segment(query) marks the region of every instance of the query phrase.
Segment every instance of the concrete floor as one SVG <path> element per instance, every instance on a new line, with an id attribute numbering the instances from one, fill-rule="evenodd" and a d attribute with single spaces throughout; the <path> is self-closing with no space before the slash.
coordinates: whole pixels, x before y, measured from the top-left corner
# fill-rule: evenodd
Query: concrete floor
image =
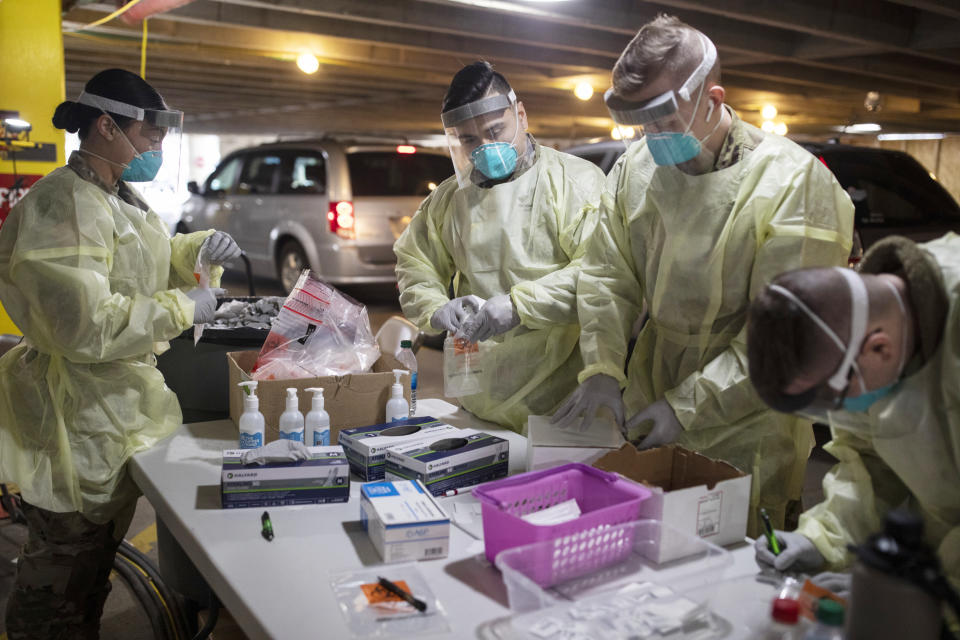
<path id="1" fill-rule="evenodd" d="M 102 640 L 153 640 L 154 636 L 147 616 L 125 583 L 113 574 L 113 590 L 107 602 L 102 620 L 101 635 Z M 0 519 L 0 640 L 7 640 L 2 619 L 14 576 L 16 556 L 26 537 L 25 527 Z M 390 287 L 344 289 L 345 292 L 367 305 L 374 333 L 387 318 L 400 312 L 395 289 Z M 157 536 L 155 513 L 147 500 L 142 497 L 126 539 L 147 555 L 154 563 L 158 563 L 156 544 Z M 417 353 L 420 384 L 419 397 L 442 397 L 442 351 L 424 347 Z M 813 453 L 808 465 L 803 497 L 804 507 L 808 508 L 823 499 L 820 483 L 825 473 L 836 461 L 819 447 Z M 218 640 L 247 640 L 246 636 L 233 620 L 228 611 L 222 610 L 212 637 Z M 229 295 L 246 295 L 245 279 L 229 275 L 225 280 Z M 281 295 L 275 284 L 264 281 L 256 281 L 256 295 Z"/>

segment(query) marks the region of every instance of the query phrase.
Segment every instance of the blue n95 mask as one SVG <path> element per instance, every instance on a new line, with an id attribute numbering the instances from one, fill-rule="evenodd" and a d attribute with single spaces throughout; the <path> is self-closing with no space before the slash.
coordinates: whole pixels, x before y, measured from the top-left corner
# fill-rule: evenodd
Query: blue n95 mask
<path id="1" fill-rule="evenodd" d="M 656 164 L 660 166 L 672 166 L 687 162 L 699 156 L 701 149 L 701 144 L 699 140 L 688 133 L 670 132 L 645 133 L 648 147 Z"/>
<path id="2" fill-rule="evenodd" d="M 130 182 L 148 182 L 153 180 L 156 176 L 162 164 L 162 151 L 147 151 L 138 154 L 130 161 L 124 170 L 121 175 L 121 179 Z"/>
<path id="3" fill-rule="evenodd" d="M 858 396 L 853 398 L 847 397 L 844 398 L 842 404 L 843 409 L 850 412 L 866 412 L 874 403 L 893 392 L 899 384 L 899 380 L 884 387 L 862 393 Z"/>
<path id="4" fill-rule="evenodd" d="M 472 160 L 476 169 L 489 179 L 499 180 L 510 176 L 516 168 L 518 159 L 518 154 L 515 146 L 511 143 L 498 141 L 481 145 L 474 149 L 471 155 Z"/>

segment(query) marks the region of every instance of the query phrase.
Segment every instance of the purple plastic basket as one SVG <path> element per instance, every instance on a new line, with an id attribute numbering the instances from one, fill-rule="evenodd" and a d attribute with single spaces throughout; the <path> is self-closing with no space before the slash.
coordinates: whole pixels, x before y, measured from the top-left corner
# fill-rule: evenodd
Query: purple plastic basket
<path id="1" fill-rule="evenodd" d="M 472 491 L 481 503 L 486 557 L 492 562 L 502 550 L 546 540 L 559 539 L 561 543 L 577 546 L 581 543 L 579 533 L 638 519 L 640 504 L 652 494 L 649 489 L 624 479 L 615 473 L 603 471 L 585 464 L 571 463 L 544 470 L 530 472 L 483 484 Z M 576 499 L 582 513 L 576 520 L 550 526 L 535 525 L 522 519 L 523 515 L 550 507 L 570 499 Z"/>

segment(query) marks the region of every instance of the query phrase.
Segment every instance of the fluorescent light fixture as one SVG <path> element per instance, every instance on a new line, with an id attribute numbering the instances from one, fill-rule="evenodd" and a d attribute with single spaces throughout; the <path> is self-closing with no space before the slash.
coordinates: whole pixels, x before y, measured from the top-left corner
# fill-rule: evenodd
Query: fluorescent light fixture
<path id="1" fill-rule="evenodd" d="M 5 118 L 3 121 L 4 128 L 10 133 L 20 133 L 30 131 L 32 130 L 32 125 L 27 121 L 17 118 Z"/>
<path id="2" fill-rule="evenodd" d="M 304 52 L 299 55 L 296 62 L 299 69 L 306 74 L 314 74 L 319 68 L 319 62 L 315 55 L 309 52 Z"/>
<path id="3" fill-rule="evenodd" d="M 892 133 L 888 134 L 878 134 L 877 139 L 881 141 L 894 141 L 917 140 L 937 140 L 945 138 L 945 134 L 941 133 Z"/>
<path id="4" fill-rule="evenodd" d="M 575 96 L 582 101 L 586 101 L 590 99 L 594 93 L 594 89 L 590 83 L 584 81 L 577 84 L 574 90 Z"/>
<path id="5" fill-rule="evenodd" d="M 778 112 L 776 107 L 772 104 L 768 104 L 763 107 L 761 111 L 762 118 L 765 120 L 773 120 L 776 116 Z"/>
<path id="6" fill-rule="evenodd" d="M 877 132 L 882 129 L 881 125 L 874 123 L 859 123 L 840 128 L 844 133 L 868 133 Z"/>

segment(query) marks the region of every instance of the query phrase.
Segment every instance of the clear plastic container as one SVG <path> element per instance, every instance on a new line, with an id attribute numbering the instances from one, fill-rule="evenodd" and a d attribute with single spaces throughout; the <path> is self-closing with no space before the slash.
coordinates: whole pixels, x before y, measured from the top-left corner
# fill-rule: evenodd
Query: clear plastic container
<path id="1" fill-rule="evenodd" d="M 598 594 L 617 591 L 628 585 L 650 583 L 667 588 L 677 594 L 695 590 L 695 595 L 689 596 L 699 605 L 706 605 L 713 592 L 709 587 L 720 581 L 733 560 L 729 552 L 700 538 L 688 535 L 655 520 L 637 520 L 623 524 L 599 527 L 571 536 L 547 540 L 502 551 L 496 558 L 496 566 L 502 573 L 511 609 L 522 612 L 590 598 Z M 689 555 L 664 563 L 657 563 L 662 540 L 684 539 Z M 548 580 L 544 580 L 544 560 L 548 560 L 551 571 Z"/>

